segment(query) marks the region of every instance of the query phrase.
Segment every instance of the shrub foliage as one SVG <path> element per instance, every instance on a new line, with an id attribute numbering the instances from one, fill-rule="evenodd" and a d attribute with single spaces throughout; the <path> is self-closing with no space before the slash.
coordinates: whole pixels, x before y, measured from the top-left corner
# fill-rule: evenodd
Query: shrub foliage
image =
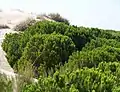
<path id="1" fill-rule="evenodd" d="M 42 21 L 38 22 L 31 26 L 27 28 L 24 32 L 17 34 L 7 34 L 2 45 L 3 49 L 7 53 L 6 56 L 10 65 L 16 69 L 18 72 L 20 68 L 21 70 L 21 66 L 26 66 L 26 63 L 32 64 L 35 68 L 33 70 L 34 75 L 33 76 L 38 78 L 38 83 L 31 83 L 24 85 L 23 90 L 22 92 L 120 92 L 120 57 L 120 32 L 112 30 L 106 30 L 95 28 L 90 28 L 80 27 L 69 25 L 64 24 L 66 23 L 60 23 L 60 21 L 56 22 Z"/>

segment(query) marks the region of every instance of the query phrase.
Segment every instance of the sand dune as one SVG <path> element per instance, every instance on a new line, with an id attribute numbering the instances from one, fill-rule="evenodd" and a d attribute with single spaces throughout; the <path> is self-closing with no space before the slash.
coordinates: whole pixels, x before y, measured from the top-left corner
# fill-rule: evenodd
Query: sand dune
<path id="1" fill-rule="evenodd" d="M 0 24 L 5 24 L 9 26 L 11 28 L 12 28 L 17 24 L 21 22 L 19 21 L 23 21 L 27 19 L 28 18 L 34 18 L 37 16 L 30 13 L 29 13 L 16 9 L 13 10 L 9 10 L 3 11 L 3 9 L 0 13 Z"/>
<path id="2" fill-rule="evenodd" d="M 14 33 L 17 31 L 12 30 L 14 27 L 15 26 L 21 22 L 22 21 L 26 20 L 27 18 L 31 18 L 36 19 L 36 16 L 38 15 L 31 13 L 27 13 L 18 9 L 14 9 L 12 10 L 8 10 L 6 11 L 0 10 L 0 25 L 6 25 L 10 27 L 10 29 L 0 29 L 0 73 L 3 74 L 7 75 L 10 79 L 11 77 L 14 78 L 15 83 L 14 84 L 13 92 L 17 92 L 17 88 L 15 76 L 16 74 L 15 75 L 14 71 L 10 66 L 5 56 L 6 54 L 3 50 L 1 46 L 2 43 L 4 39 L 6 33 Z M 42 16 L 40 17 L 44 17 L 43 18 L 50 21 L 50 19 L 46 18 L 48 17 Z M 35 79 L 34 81 L 36 81 Z"/>
<path id="3" fill-rule="evenodd" d="M 10 73 L 7 74 L 7 72 L 13 72 L 14 73 L 13 69 L 12 69 L 7 61 L 6 56 L 5 58 L 5 53 L 2 49 L 1 45 L 5 36 L 6 33 L 12 33 L 16 32 L 12 30 L 13 27 L 22 21 L 27 19 L 28 18 L 32 17 L 33 19 L 34 17 L 32 14 L 26 13 L 22 11 L 18 10 L 14 9 L 16 10 L 7 10 L 5 11 L 1 10 L 0 13 L 0 24 L 5 25 L 7 25 L 11 28 L 9 29 L 0 29 L 0 71 L 1 73 L 5 71 L 8 71 L 4 73 L 9 76 L 9 75 L 13 73 L 8 74 Z"/>

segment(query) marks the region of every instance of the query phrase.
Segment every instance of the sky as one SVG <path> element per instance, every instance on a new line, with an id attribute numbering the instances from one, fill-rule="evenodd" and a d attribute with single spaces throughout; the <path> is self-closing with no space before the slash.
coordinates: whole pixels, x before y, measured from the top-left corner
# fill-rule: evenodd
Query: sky
<path id="1" fill-rule="evenodd" d="M 62 16 L 68 19 L 72 25 L 82 26 L 89 27 L 96 27 L 106 29 L 120 30 L 120 0 L 1 0 L 0 4 L 0 8 L 5 10 L 6 9 L 20 9 L 28 12 L 32 12 L 40 14 L 43 13 L 47 13 L 45 14 L 52 13 L 58 13 Z"/>

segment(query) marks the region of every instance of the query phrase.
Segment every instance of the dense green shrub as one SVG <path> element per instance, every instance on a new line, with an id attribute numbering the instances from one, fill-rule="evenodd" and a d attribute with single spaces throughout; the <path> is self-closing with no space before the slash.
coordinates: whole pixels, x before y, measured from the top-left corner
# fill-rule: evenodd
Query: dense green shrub
<path id="1" fill-rule="evenodd" d="M 117 77 L 117 81 L 119 85 L 120 79 L 120 62 L 111 62 L 105 63 L 107 62 L 101 62 L 98 66 L 99 69 L 103 71 L 101 72 L 105 72 L 108 71 L 106 72 L 112 74 Z"/>
<path id="2" fill-rule="evenodd" d="M 40 76 L 37 75 L 39 78 L 39 82 L 35 84 L 34 83 L 25 85 L 21 87 L 24 87 L 23 92 L 119 92 L 120 90 L 120 77 L 119 79 L 120 73 L 120 63 L 120 32 L 115 31 L 111 30 L 106 30 L 95 28 L 89 28 L 67 25 L 64 23 L 53 22 L 45 21 L 40 21 L 42 22 L 38 22 L 31 26 L 26 29 L 25 31 L 18 34 L 7 34 L 3 43 L 2 46 L 7 55 L 6 55 L 9 62 L 12 67 L 15 66 L 15 69 L 19 71 L 22 69 L 25 73 L 26 74 L 30 71 L 34 72 L 35 75 L 39 74 Z M 32 71 L 32 66 L 29 71 L 27 67 L 27 63 L 29 63 L 28 65 L 32 63 L 35 67 Z M 23 76 L 24 80 L 21 82 L 29 80 L 28 78 L 24 77 L 24 74 Z M 30 75 L 30 77 L 32 73 L 29 73 Z"/>
<path id="3" fill-rule="evenodd" d="M 70 37 L 73 41 L 78 49 L 79 50 L 81 50 L 82 46 L 83 48 L 84 46 L 88 41 L 89 43 L 91 39 L 96 39 L 96 37 L 104 38 L 109 39 L 116 39 L 118 42 L 120 39 L 119 40 L 120 36 L 120 33 L 118 32 L 113 31 L 109 30 L 105 30 L 94 28 L 77 27 L 73 26 L 69 26 L 62 23 L 58 23 L 46 21 L 41 21 L 43 22 L 39 22 L 37 23 L 33 26 L 29 28 L 25 34 L 31 36 L 29 35 L 33 35 L 37 33 L 44 34 L 59 33 Z"/>
<path id="4" fill-rule="evenodd" d="M 116 82 L 117 81 L 116 77 L 110 74 L 106 74 L 102 72 L 97 70 L 98 69 L 89 69 L 85 68 L 85 69 L 76 70 L 70 73 L 69 71 L 65 71 L 67 72 L 63 74 L 61 74 L 58 72 L 55 73 L 53 77 L 40 77 L 39 80 L 38 84 L 34 84 L 28 85 L 25 87 L 23 92 L 112 92 L 112 91 L 115 87 L 116 85 L 117 87 Z"/>
<path id="5" fill-rule="evenodd" d="M 20 60 L 21 55 L 21 51 L 22 52 L 20 48 L 19 50 L 20 40 L 21 35 L 16 33 L 14 34 L 8 34 L 6 35 L 4 40 L 2 44 L 3 50 L 7 53 L 6 58 L 7 56 L 8 61 L 12 67 L 13 67 L 15 63 L 16 63 L 19 58 Z"/>
<path id="6" fill-rule="evenodd" d="M 97 37 L 109 39 L 115 39 L 120 41 L 119 37 L 120 39 L 120 32 L 119 32 L 112 30 L 106 30 L 95 28 L 87 28 L 85 29 L 90 31 L 89 32 L 90 37 L 94 38 L 95 39 Z"/>
<path id="7" fill-rule="evenodd" d="M 118 48 L 119 46 L 119 32 L 105 30 L 94 28 L 87 28 L 83 27 L 69 26 L 62 23 L 51 22 L 47 21 L 40 21 L 42 22 L 34 23 L 36 24 L 30 27 L 24 32 L 19 34 L 7 35 L 2 45 L 3 47 L 3 48 L 7 54 L 8 61 L 9 61 L 12 67 L 13 67 L 20 58 L 23 57 L 23 54 L 28 42 L 29 42 L 32 37 L 37 34 L 42 34 L 40 35 L 46 34 L 50 34 L 55 33 L 60 35 L 61 34 L 70 38 L 71 38 L 74 43 L 77 50 L 81 51 L 81 50 L 85 45 L 85 48 L 83 50 L 86 52 L 95 48 L 100 47 L 103 45 L 107 45 Z M 89 53 L 91 53 L 90 51 Z M 56 62 L 58 62 L 57 60 Z M 87 43 L 89 44 L 86 44 Z"/>
<path id="8" fill-rule="evenodd" d="M 91 41 L 85 45 L 85 47 L 81 50 L 86 51 L 96 49 L 96 48 L 104 46 L 109 46 L 119 48 L 120 46 L 120 42 L 115 39 L 111 39 L 101 38 L 97 38 L 94 40 L 93 38 Z"/>
<path id="9" fill-rule="evenodd" d="M 26 46 L 26 42 L 29 41 L 29 38 L 37 33 L 42 34 L 47 34 L 56 33 L 68 36 L 72 39 L 75 44 L 77 49 L 80 50 L 81 50 L 81 49 L 86 43 L 90 41 L 89 33 L 90 32 L 84 29 L 86 28 L 74 28 L 76 27 L 66 25 L 62 23 L 58 23 L 46 21 L 41 21 L 43 22 L 39 22 L 27 29 L 21 38 L 25 38 L 23 39 L 23 43 L 25 42 L 24 46 Z"/>
<path id="10" fill-rule="evenodd" d="M 120 54 L 119 56 L 120 52 L 120 49 L 118 48 L 116 48 L 108 46 L 107 47 L 105 46 L 101 47 L 100 47 L 91 51 L 87 50 L 89 51 L 83 51 L 79 52 L 79 51 L 74 53 L 70 56 L 67 64 L 66 64 L 69 69 L 72 70 L 75 68 L 76 70 L 76 68 L 89 67 L 89 68 L 93 67 L 97 67 L 100 62 L 112 62 L 116 61 L 119 62 L 120 60 Z"/>
<path id="11" fill-rule="evenodd" d="M 69 37 L 61 35 L 55 34 L 49 34 L 51 35 L 46 34 L 44 35 L 34 35 L 27 44 L 27 45 L 24 50 L 23 54 L 19 62 L 21 62 L 25 60 L 30 61 L 37 67 L 41 65 L 42 63 L 47 69 L 53 67 L 58 64 L 60 63 L 64 64 L 64 62 L 68 60 L 69 55 L 71 55 L 74 50 L 75 52 L 75 46 L 71 39 Z"/>

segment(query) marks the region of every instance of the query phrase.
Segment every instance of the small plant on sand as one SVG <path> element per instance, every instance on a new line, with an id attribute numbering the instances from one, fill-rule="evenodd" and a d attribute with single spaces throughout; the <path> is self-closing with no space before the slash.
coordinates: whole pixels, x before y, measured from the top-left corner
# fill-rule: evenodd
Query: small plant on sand
<path id="1" fill-rule="evenodd" d="M 4 24 L 0 24 L 0 29 L 9 29 L 9 26 L 8 26 Z"/>
<path id="2" fill-rule="evenodd" d="M 35 24 L 36 22 L 36 20 L 30 18 L 26 19 L 26 20 L 21 22 L 13 28 L 15 29 L 13 30 L 18 31 L 24 31 L 29 27 Z"/>

